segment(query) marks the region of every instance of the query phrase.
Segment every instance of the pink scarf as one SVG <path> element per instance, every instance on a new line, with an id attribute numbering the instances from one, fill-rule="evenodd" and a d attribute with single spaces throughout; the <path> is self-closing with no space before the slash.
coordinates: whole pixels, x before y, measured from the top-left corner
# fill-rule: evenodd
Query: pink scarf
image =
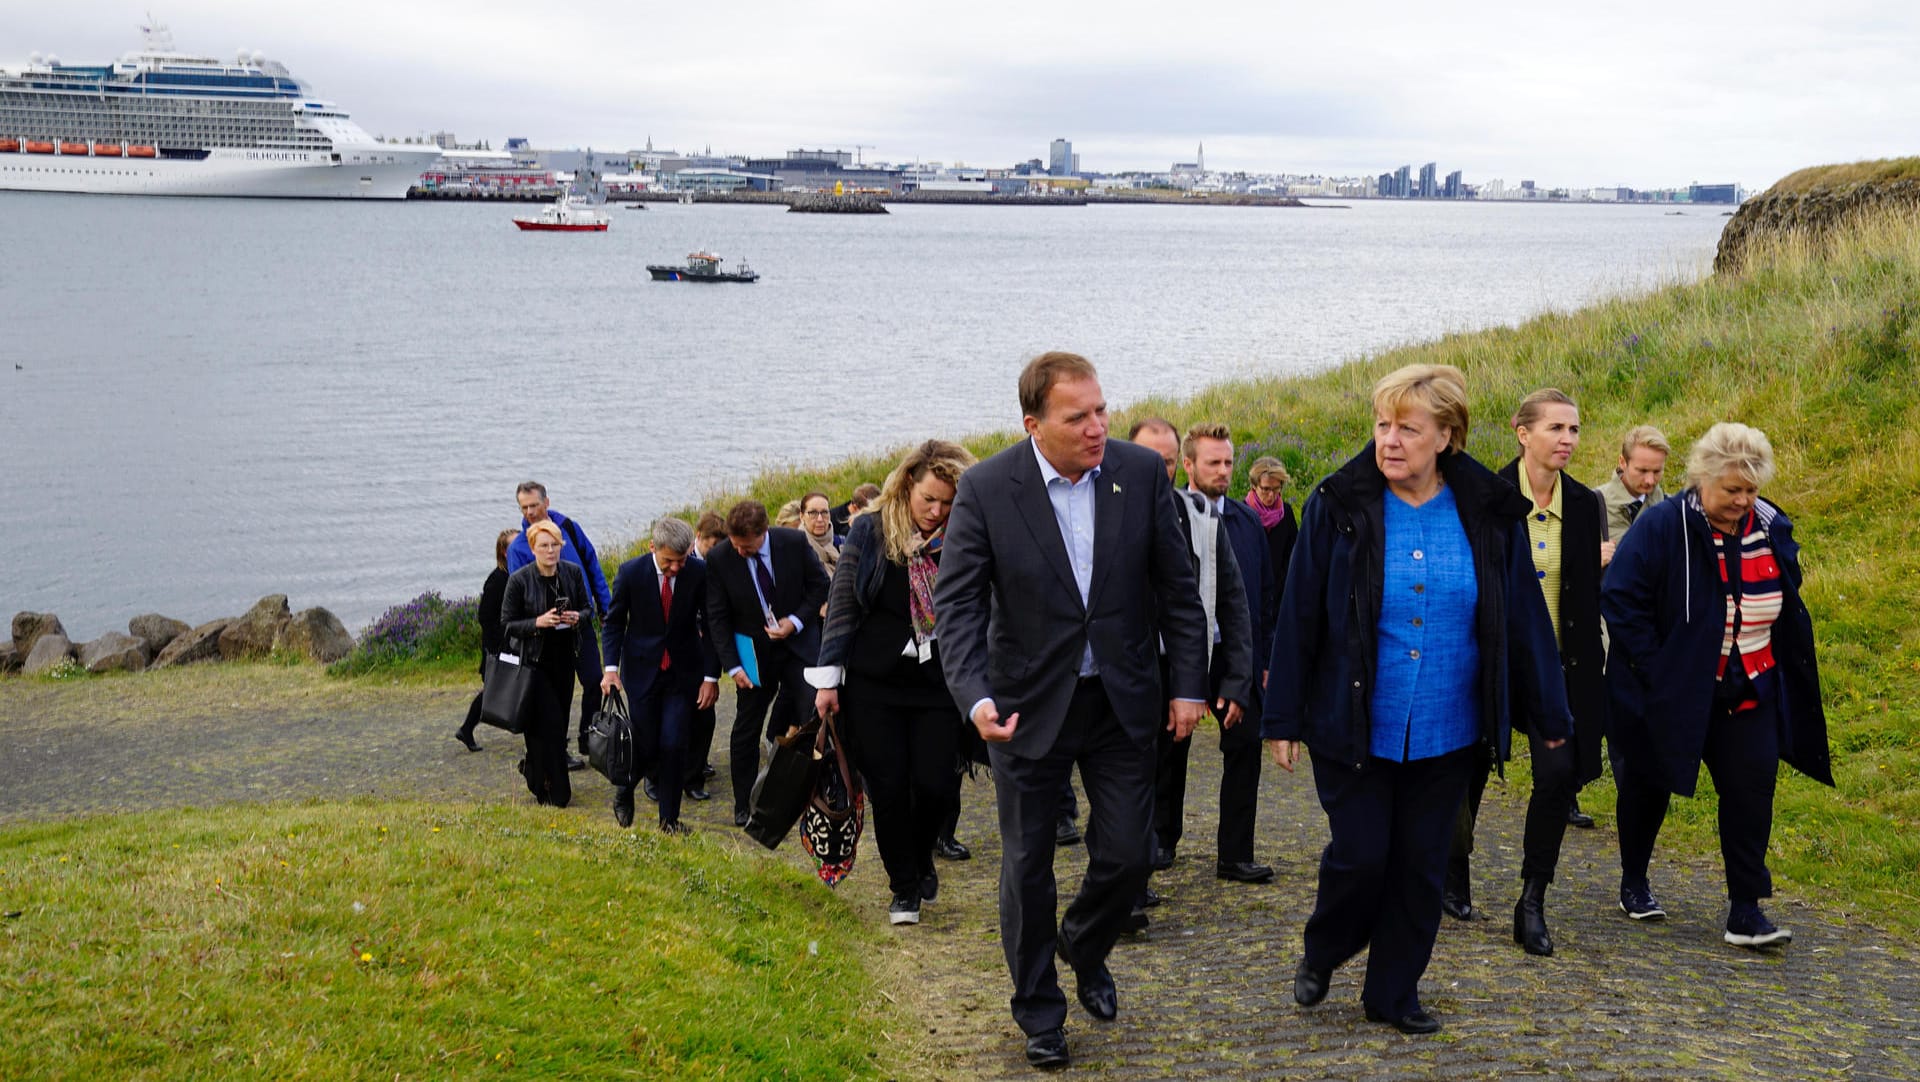
<path id="1" fill-rule="evenodd" d="M 1271 530 L 1285 519 L 1286 507 L 1284 499 L 1276 499 L 1272 508 L 1265 507 L 1259 500 L 1256 493 L 1249 492 L 1245 501 L 1257 514 L 1264 529 Z"/>

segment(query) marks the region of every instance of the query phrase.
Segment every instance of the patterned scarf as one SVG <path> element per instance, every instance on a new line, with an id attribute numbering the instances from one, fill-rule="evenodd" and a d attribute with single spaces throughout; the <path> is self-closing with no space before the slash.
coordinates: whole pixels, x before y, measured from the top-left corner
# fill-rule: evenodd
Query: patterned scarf
<path id="1" fill-rule="evenodd" d="M 944 526 L 931 536 L 917 541 L 908 554 L 906 568 L 908 574 L 910 613 L 916 646 L 923 647 L 934 638 L 935 620 L 933 600 L 939 565 L 933 557 L 940 550 L 944 536 Z"/>
<path id="2" fill-rule="evenodd" d="M 1256 492 L 1250 491 L 1244 500 L 1258 516 L 1264 530 L 1271 530 L 1284 520 L 1286 512 L 1284 499 L 1276 498 L 1271 508 L 1260 502 Z"/>

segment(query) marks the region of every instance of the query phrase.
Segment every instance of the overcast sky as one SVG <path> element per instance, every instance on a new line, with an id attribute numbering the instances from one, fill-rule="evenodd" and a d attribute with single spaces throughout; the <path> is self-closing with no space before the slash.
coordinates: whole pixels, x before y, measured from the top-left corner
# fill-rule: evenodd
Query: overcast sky
<path id="1" fill-rule="evenodd" d="M 1657 187 L 1732 180 L 1758 188 L 1803 165 L 1920 153 L 1920 6 L 1903 0 L 1640 5 L 1527 0 L 1470 3 L 1106 2 L 834 3 L 542 4 L 480 0 L 428 5 L 406 0 L 341 0 L 292 6 L 221 0 L 178 0 L 153 8 L 183 49 L 228 58 L 241 46 L 279 60 L 376 134 L 410 135 L 450 129 L 466 140 L 524 135 L 539 146 L 660 147 L 770 156 L 795 147 L 871 145 L 866 157 L 998 166 L 1044 155 L 1052 137 L 1071 138 L 1086 170 L 1164 169 L 1203 142 L 1212 168 L 1369 175 L 1432 160 L 1474 182 L 1533 179 L 1544 185 Z M 70 63 L 105 62 L 138 44 L 142 4 L 0 0 L 0 59 L 12 64 L 36 49 Z"/>

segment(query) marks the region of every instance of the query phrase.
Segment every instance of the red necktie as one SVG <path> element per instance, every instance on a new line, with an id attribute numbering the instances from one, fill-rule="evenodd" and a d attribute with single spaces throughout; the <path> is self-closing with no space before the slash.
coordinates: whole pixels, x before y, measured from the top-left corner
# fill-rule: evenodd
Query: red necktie
<path id="1" fill-rule="evenodd" d="M 662 574 L 661 579 L 661 602 L 663 618 L 663 631 L 671 615 L 673 590 L 671 576 Z M 669 667 L 670 659 L 668 652 L 664 648 L 659 668 L 664 671 Z"/>

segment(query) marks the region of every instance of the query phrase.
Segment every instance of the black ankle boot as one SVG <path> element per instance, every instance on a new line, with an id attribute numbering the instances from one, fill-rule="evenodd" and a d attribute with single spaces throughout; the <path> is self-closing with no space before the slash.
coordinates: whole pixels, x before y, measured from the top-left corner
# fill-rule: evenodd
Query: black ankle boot
<path id="1" fill-rule="evenodd" d="M 1445 914 L 1457 920 L 1474 920 L 1478 915 L 1472 905 L 1469 867 L 1450 860 L 1444 881 L 1442 909 Z"/>
<path id="2" fill-rule="evenodd" d="M 1544 903 L 1548 880 L 1535 878 L 1526 880 L 1514 914 L 1514 941 L 1523 947 L 1526 953 L 1538 956 L 1552 956 L 1554 948 L 1544 917 Z"/>

